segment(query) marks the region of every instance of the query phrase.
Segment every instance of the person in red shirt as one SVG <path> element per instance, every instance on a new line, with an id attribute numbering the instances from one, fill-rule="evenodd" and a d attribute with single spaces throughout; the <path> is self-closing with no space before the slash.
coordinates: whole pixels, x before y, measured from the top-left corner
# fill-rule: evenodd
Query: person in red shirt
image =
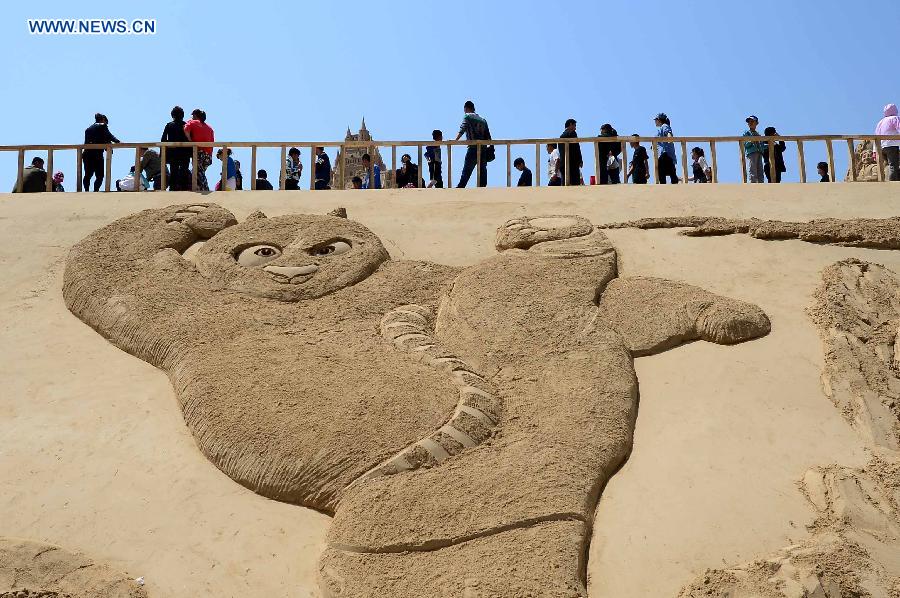
<path id="1" fill-rule="evenodd" d="M 194 109 L 191 114 L 193 118 L 187 122 L 184 127 L 184 131 L 189 141 L 206 142 L 214 142 L 214 131 L 206 122 L 206 115 L 205 111 L 198 109 Z M 208 181 L 205 172 L 212 162 L 212 155 L 213 147 L 198 147 L 198 163 L 193 166 L 196 168 L 198 186 L 199 190 L 209 191 Z"/>

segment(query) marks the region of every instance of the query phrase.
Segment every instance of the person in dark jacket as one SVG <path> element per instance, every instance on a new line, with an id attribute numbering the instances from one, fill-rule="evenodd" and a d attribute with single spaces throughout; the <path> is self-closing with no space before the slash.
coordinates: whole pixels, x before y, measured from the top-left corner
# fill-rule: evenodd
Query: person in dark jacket
<path id="1" fill-rule="evenodd" d="M 583 160 L 580 145 L 577 143 L 561 143 L 560 148 L 559 169 L 563 185 L 582 185 L 582 180 L 581 169 L 583 166 Z M 576 120 L 570 118 L 565 123 L 565 129 L 559 138 L 578 138 L 576 129 L 577 125 Z"/>
<path id="2" fill-rule="evenodd" d="M 533 185 L 533 178 L 532 171 L 528 169 L 523 158 L 519 157 L 515 159 L 513 164 L 515 168 L 521 172 L 517 185 L 519 187 L 529 187 Z"/>
<path id="3" fill-rule="evenodd" d="M 95 177 L 93 191 L 98 192 L 104 180 L 104 149 L 85 149 L 82 153 L 82 161 L 84 169 L 84 176 L 82 182 L 82 187 L 85 192 L 89 191 L 91 177 Z M 107 117 L 100 113 L 95 113 L 95 123 L 85 130 L 84 144 L 98 144 L 107 145 L 120 142 L 109 130 Z"/>
<path id="4" fill-rule="evenodd" d="M 401 156 L 401 168 L 397 169 L 395 176 L 396 184 L 398 188 L 419 187 L 419 174 L 418 165 L 412 162 L 410 154 L 405 154 Z"/>
<path id="5" fill-rule="evenodd" d="M 786 172 L 786 167 L 783 155 L 786 149 L 786 144 L 782 139 L 774 143 L 775 171 L 775 183 L 780 183 L 782 180 L 782 173 Z M 772 174 L 770 166 L 770 155 L 768 150 L 769 144 L 774 142 L 766 142 L 766 150 L 763 154 L 765 175 L 768 183 L 772 182 Z M 778 136 L 777 130 L 773 127 L 767 127 L 764 131 L 764 136 Z"/>
<path id="6" fill-rule="evenodd" d="M 327 190 L 331 189 L 330 185 L 332 170 L 329 157 L 325 152 L 324 147 L 316 147 L 315 178 L 314 186 L 316 190 Z"/>
<path id="7" fill-rule="evenodd" d="M 267 176 L 267 171 L 263 169 L 259 169 L 257 174 L 256 183 L 256 190 L 273 190 L 272 184 L 268 181 Z"/>
<path id="8" fill-rule="evenodd" d="M 599 184 L 603 185 L 611 183 L 611 172 L 607 167 L 611 153 L 617 160 L 621 153 L 621 143 L 617 142 L 601 142 L 596 143 L 596 148 L 599 158 Z M 608 123 L 601 125 L 600 133 L 599 137 L 617 137 L 619 133 Z M 620 169 L 612 173 L 612 180 L 617 183 L 620 182 Z"/>
<path id="9" fill-rule="evenodd" d="M 475 112 L 475 104 L 469 100 L 464 103 L 464 116 L 456 141 L 465 135 L 467 140 L 491 140 L 491 134 L 487 121 Z M 468 145 L 461 174 L 457 188 L 465 188 L 469 181 L 472 174 L 478 165 L 478 145 Z M 480 187 L 487 187 L 487 163 L 492 160 L 487 153 L 492 150 L 492 146 L 482 145 L 480 167 L 476 176 L 476 184 Z"/>
<path id="10" fill-rule="evenodd" d="M 32 161 L 31 165 L 23 169 L 22 190 L 23 193 L 37 193 L 46 191 L 46 180 L 47 174 L 44 168 L 44 159 L 35 156 Z M 17 183 L 12 190 L 13 194 L 19 192 Z"/>
<path id="11" fill-rule="evenodd" d="M 169 166 L 168 188 L 174 191 L 191 190 L 191 178 L 189 170 L 189 165 L 192 153 L 191 147 L 166 149 L 166 162 Z M 161 138 L 161 142 L 187 142 L 188 139 L 184 131 L 185 124 L 184 119 L 184 110 L 179 106 L 175 106 L 170 113 L 173 120 L 165 125 Z"/>

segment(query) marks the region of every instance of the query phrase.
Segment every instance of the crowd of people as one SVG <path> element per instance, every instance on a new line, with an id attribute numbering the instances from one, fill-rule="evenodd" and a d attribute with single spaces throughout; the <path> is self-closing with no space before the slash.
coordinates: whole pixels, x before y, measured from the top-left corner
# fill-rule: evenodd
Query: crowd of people
<path id="1" fill-rule="evenodd" d="M 199 142 L 195 158 L 192 147 L 169 147 L 163 165 L 159 152 L 153 148 L 141 148 L 140 171 L 131 166 L 128 175 L 116 180 L 115 189 L 123 191 L 162 189 L 162 172 L 166 169 L 167 189 L 175 191 L 191 190 L 194 168 L 198 191 L 210 191 L 206 171 L 213 162 L 214 129 L 207 123 L 206 111 L 193 109 L 187 122 L 183 108 L 175 106 L 161 136 L 161 142 Z M 647 184 L 650 179 L 650 156 L 638 140 L 630 142 L 631 156 L 623 179 L 622 144 L 602 139 L 619 137 L 615 128 L 608 123 L 602 125 L 595 146 L 599 158 L 597 171 L 591 182 L 603 185 L 624 183 Z M 779 136 L 775 127 L 770 126 L 759 132 L 759 118 L 754 114 L 746 118 L 743 147 L 747 178 L 752 183 L 780 183 L 786 170 L 784 140 L 771 143 L 753 138 Z M 579 138 L 576 120 L 571 118 L 565 121 L 559 142 L 546 145 L 548 186 L 582 185 L 584 161 L 579 143 L 564 140 Z M 432 132 L 433 145 L 425 146 L 424 157 L 428 166 L 427 183 L 409 154 L 401 155 L 401 164 L 394 174 L 397 188 L 443 187 L 442 152 L 443 132 L 437 129 Z M 671 121 L 664 112 L 653 117 L 658 136 L 655 170 L 658 183 L 678 183 L 676 144 L 666 139 L 674 137 Z M 457 188 L 466 188 L 474 172 L 478 187 L 488 186 L 488 164 L 496 159 L 495 146 L 486 143 L 467 147 Z M 82 151 L 83 179 L 77 182 L 84 191 L 99 191 L 105 177 L 105 150 L 90 148 Z M 487 120 L 478 114 L 472 101 L 465 101 L 463 118 L 456 139 L 487 142 L 492 139 Z M 40 192 L 48 190 L 43 158 L 35 157 L 22 174 L 21 192 Z M 110 146 L 121 142 L 110 132 L 108 117 L 98 112 L 92 124 L 85 130 L 84 143 Z M 362 157 L 365 175 L 352 177 L 351 182 L 354 189 L 382 189 L 382 172 L 368 153 Z M 324 147 L 316 147 L 313 187 L 317 190 L 331 189 L 332 165 Z M 284 190 L 297 190 L 303 170 L 300 150 L 293 146 L 287 153 L 284 166 Z M 217 160 L 225 162 L 225 190 L 243 190 L 243 179 L 239 161 L 233 159 L 231 148 L 224 156 L 221 148 L 216 154 Z M 691 149 L 690 183 L 712 183 L 712 173 L 701 146 Z M 880 141 L 880 148 L 887 164 L 889 181 L 900 181 L 900 140 Z M 875 135 L 900 136 L 900 118 L 896 104 L 887 104 L 875 130 Z M 524 159 L 517 156 L 512 166 L 521 173 L 516 186 L 533 186 L 534 178 Z M 256 174 L 256 190 L 274 190 L 266 171 L 261 168 Z M 52 191 L 64 192 L 62 171 L 52 174 Z M 819 162 L 816 168 L 823 183 L 831 180 L 828 163 Z M 221 179 L 215 188 L 221 190 Z"/>

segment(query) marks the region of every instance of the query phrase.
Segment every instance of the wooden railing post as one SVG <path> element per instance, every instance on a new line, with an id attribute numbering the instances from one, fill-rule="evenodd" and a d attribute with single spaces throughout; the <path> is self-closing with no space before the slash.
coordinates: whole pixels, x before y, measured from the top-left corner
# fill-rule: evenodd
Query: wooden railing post
<path id="1" fill-rule="evenodd" d="M 744 148 L 744 142 L 739 140 L 738 146 L 740 155 L 741 163 L 742 179 L 742 183 L 746 184 L 748 182 L 747 163 L 747 157 Z"/>
<path id="2" fill-rule="evenodd" d="M 853 139 L 847 139 L 848 149 L 849 159 L 848 157 L 850 180 L 853 182 L 857 182 L 857 177 L 856 166 L 857 166 L 855 154 L 854 141 Z"/>
<path id="3" fill-rule="evenodd" d="M 222 152 L 220 190 L 223 191 L 227 191 L 227 172 L 228 150 L 227 146 L 223 145 L 221 149 Z"/>
<path id="4" fill-rule="evenodd" d="M 164 144 L 160 148 L 160 157 L 161 167 L 160 178 L 160 190 L 164 192 L 167 188 L 168 184 L 167 180 L 168 176 L 166 159 L 167 155 L 167 148 Z"/>
<path id="5" fill-rule="evenodd" d="M 800 183 L 807 183 L 807 176 L 805 158 L 804 148 L 802 140 L 798 140 L 797 143 L 798 154 L 798 158 L 800 174 Z"/>
<path id="6" fill-rule="evenodd" d="M 340 189 L 346 189 L 346 162 L 347 164 L 346 155 L 346 145 L 340 145 L 340 153 L 341 157 L 340 162 Z M 369 180 L 374 184 L 370 173 Z M 370 156 L 374 155 L 373 151 Z M 372 157 L 373 162 L 375 157 Z"/>
<path id="7" fill-rule="evenodd" d="M 82 192 L 83 164 L 82 151 L 84 151 L 80 147 L 76 149 L 76 192 Z"/>
<path id="8" fill-rule="evenodd" d="M 393 188 L 398 188 L 398 185 L 396 177 L 397 170 L 396 169 L 396 157 L 397 159 L 396 145 L 391 144 L 391 166 L 392 172 L 391 172 L 393 184 Z"/>
<path id="9" fill-rule="evenodd" d="M 537 143 L 539 144 L 535 144 L 535 185 L 540 187 L 541 183 L 541 155 L 540 157 L 541 144 Z"/>
<path id="10" fill-rule="evenodd" d="M 418 167 L 417 171 L 418 173 L 417 187 L 419 188 L 423 187 L 423 171 L 424 167 L 423 162 L 423 148 L 421 144 L 417 145 Z"/>
<path id="11" fill-rule="evenodd" d="M 482 182 L 481 179 L 482 148 L 481 143 L 477 141 L 476 144 L 476 169 L 477 173 L 476 182 L 476 186 L 480 187 Z"/>
<path id="12" fill-rule="evenodd" d="M 605 167 L 605 161 L 604 157 L 600 156 L 600 142 L 592 143 L 593 147 L 593 151 L 595 174 L 595 179 L 597 184 L 599 185 L 602 179 L 601 178 L 600 169 Z"/>
<path id="13" fill-rule="evenodd" d="M 48 149 L 47 165 L 46 172 L 47 173 L 46 180 L 46 192 L 52 192 L 54 184 L 53 179 L 54 160 L 53 149 Z"/>
<path id="14" fill-rule="evenodd" d="M 286 146 L 282 145 L 280 149 L 280 158 L 279 179 L 279 183 L 278 190 L 286 190 L 287 164 L 287 150 Z M 298 190 L 299 188 L 299 180 L 298 182 Z"/>
<path id="15" fill-rule="evenodd" d="M 142 156 L 141 151 L 141 147 L 135 147 L 135 162 L 134 185 L 133 191 L 137 192 L 141 191 L 142 172 L 141 167 L 141 160 Z"/>
<path id="16" fill-rule="evenodd" d="M 877 170 L 877 179 L 880 183 L 885 181 L 884 164 L 884 157 L 882 153 L 880 142 L 878 139 L 873 139 L 873 153 L 874 151 Z"/>
<path id="17" fill-rule="evenodd" d="M 511 187 L 512 176 L 511 171 L 511 144 L 506 144 L 506 186 Z"/>
<path id="18" fill-rule="evenodd" d="M 311 158 L 310 181 L 310 190 L 315 190 L 316 174 L 315 172 L 317 159 L 316 148 L 315 146 L 311 146 Z"/>
<path id="19" fill-rule="evenodd" d="M 192 161 L 191 178 L 192 176 L 191 185 L 191 189 L 194 193 L 198 191 L 198 157 L 198 148 L 195 144 L 192 148 Z"/>
<path id="20" fill-rule="evenodd" d="M 17 177 L 16 190 L 19 194 L 23 192 L 24 178 L 25 156 L 25 151 L 21 149 L 18 151 L 17 172 Z"/>
<path id="21" fill-rule="evenodd" d="M 569 149 L 569 145 L 566 143 L 559 144 L 563 147 L 563 153 L 561 153 L 561 156 L 566 156 L 563 158 L 564 168 L 565 172 L 560 174 L 562 174 L 562 182 L 563 186 L 570 186 L 570 178 L 569 174 L 571 169 L 571 165 L 569 161 L 570 157 L 568 149 Z"/>
<path id="22" fill-rule="evenodd" d="M 770 182 L 777 182 L 777 168 L 775 158 L 775 145 L 778 141 L 771 141 L 771 140 L 767 142 L 767 148 L 769 160 L 769 172 Z"/>
<path id="23" fill-rule="evenodd" d="M 622 150 L 621 157 L 619 161 L 619 179 L 622 184 L 626 183 L 625 176 L 627 171 L 628 157 L 628 142 L 623 141 L 621 142 Z"/>
<path id="24" fill-rule="evenodd" d="M 659 174 L 658 170 L 659 166 L 659 150 L 658 145 L 655 141 L 651 141 L 652 152 L 653 158 L 653 184 L 659 184 Z"/>
<path id="25" fill-rule="evenodd" d="M 251 185 L 250 187 L 252 191 L 256 191 L 257 171 L 257 146 L 253 145 L 251 149 Z M 284 160 L 282 160 L 282 165 L 284 164 Z"/>
<path id="26" fill-rule="evenodd" d="M 712 183 L 718 183 L 718 177 L 717 154 L 716 143 L 713 139 L 710 142 L 710 149 L 712 165 L 711 164 L 712 174 Z"/>
<path id="27" fill-rule="evenodd" d="M 453 189 L 453 146 L 448 143 L 447 146 L 447 182 L 443 185 L 448 189 Z"/>
<path id="28" fill-rule="evenodd" d="M 682 182 L 686 184 L 688 183 L 690 179 L 688 167 L 687 152 L 687 142 L 682 140 L 681 144 L 682 154 Z"/>
<path id="29" fill-rule="evenodd" d="M 106 149 L 105 172 L 105 191 L 109 192 L 111 188 L 112 170 L 112 145 L 107 145 Z"/>
<path id="30" fill-rule="evenodd" d="M 831 174 L 831 183 L 837 182 L 837 174 L 835 171 L 833 149 L 832 139 L 826 139 L 826 147 L 828 159 L 829 167 Z"/>

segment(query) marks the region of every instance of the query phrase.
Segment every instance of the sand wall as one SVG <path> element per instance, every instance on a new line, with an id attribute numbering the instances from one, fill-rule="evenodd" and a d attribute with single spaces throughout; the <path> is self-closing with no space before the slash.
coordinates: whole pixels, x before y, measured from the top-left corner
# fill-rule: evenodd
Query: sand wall
<path id="1" fill-rule="evenodd" d="M 26 537 L 84 552 L 147 580 L 147 588 L 161 596 L 315 596 L 315 571 L 330 519 L 316 512 L 260 498 L 225 477 L 198 452 L 164 374 L 110 345 L 65 310 L 59 288 L 67 248 L 96 228 L 139 209 L 197 200 L 195 194 L 111 194 L 0 195 L 0 313 L 5 314 L 0 327 L 0 439 L 0 477 L 6 481 L 0 496 L 0 536 Z M 859 467 L 867 460 L 862 444 L 821 391 L 822 345 L 805 312 L 824 266 L 854 256 L 900 270 L 900 253 L 813 245 L 798 241 L 766 242 L 745 236 L 685 238 L 673 230 L 645 231 L 624 229 L 606 231 L 618 250 L 622 272 L 681 280 L 761 306 L 773 321 L 770 337 L 732 348 L 699 343 L 636 361 L 641 397 L 633 454 L 608 486 L 600 502 L 588 568 L 591 597 L 673 595 L 705 568 L 749 560 L 804 538 L 812 512 L 795 484 L 811 466 L 835 463 Z M 900 215 L 900 185 L 874 184 L 636 187 L 564 189 L 409 190 L 372 192 L 222 193 L 206 197 L 229 208 L 241 219 L 259 208 L 268 214 L 325 213 L 338 206 L 377 233 L 393 256 L 465 266 L 492 254 L 496 226 L 519 214 L 578 213 L 598 224 L 655 216 L 702 215 L 803 221 L 821 217 L 884 217 Z"/>

